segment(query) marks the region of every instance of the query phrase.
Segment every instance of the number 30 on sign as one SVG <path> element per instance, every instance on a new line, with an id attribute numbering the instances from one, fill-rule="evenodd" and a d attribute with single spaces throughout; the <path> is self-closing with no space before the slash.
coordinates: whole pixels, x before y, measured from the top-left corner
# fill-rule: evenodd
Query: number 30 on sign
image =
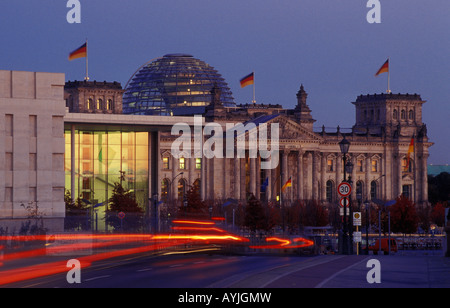
<path id="1" fill-rule="evenodd" d="M 338 192 L 340 196 L 345 197 L 349 196 L 351 193 L 351 187 L 349 183 L 343 182 L 338 186 Z"/>

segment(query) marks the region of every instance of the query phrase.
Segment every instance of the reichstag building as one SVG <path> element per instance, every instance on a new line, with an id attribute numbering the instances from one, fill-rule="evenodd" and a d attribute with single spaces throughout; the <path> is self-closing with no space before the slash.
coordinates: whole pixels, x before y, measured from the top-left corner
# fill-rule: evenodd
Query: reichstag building
<path id="1" fill-rule="evenodd" d="M 72 198 L 80 197 L 95 206 L 96 215 L 103 216 L 115 182 L 120 180 L 125 188 L 133 190 L 140 205 L 145 211 L 149 211 L 149 201 L 156 197 L 163 204 L 182 202 L 189 186 L 199 185 L 202 199 L 217 202 L 231 199 L 244 201 L 251 193 L 266 203 L 281 198 L 286 206 L 297 200 L 317 200 L 323 203 L 338 203 L 337 185 L 343 181 L 345 169 L 353 184 L 351 199 L 383 203 L 404 194 L 420 205 L 428 205 L 427 160 L 431 143 L 428 138 L 426 125 L 422 121 L 422 107 L 425 102 L 419 94 L 371 94 L 357 96 L 353 102 L 356 118 L 351 130 L 312 129 L 315 121 L 307 101 L 307 90 L 299 83 L 299 91 L 291 96 L 297 102 L 294 109 L 287 109 L 279 104 L 236 104 L 229 87 L 217 70 L 207 63 L 185 54 L 169 54 L 146 63 L 136 71 L 124 87 L 118 82 L 80 81 L 65 81 L 65 74 L 6 71 L 0 71 L 0 149 L 0 219 L 19 219 L 27 217 L 24 205 L 35 203 L 46 217 L 54 219 L 53 225 L 57 229 L 62 223 L 65 214 L 64 193 L 70 190 Z M 195 153 L 195 149 L 181 157 L 172 155 L 172 145 L 177 136 L 171 136 L 171 128 L 180 121 L 194 127 L 194 115 L 203 115 L 203 125 L 216 122 L 225 128 L 227 123 L 279 124 L 279 162 L 274 170 L 260 168 L 264 158 L 251 156 L 248 152 L 241 158 L 206 158 Z M 349 145 L 348 152 L 344 154 L 340 146 L 344 139 Z M 282 191 L 282 186 L 290 180 L 292 186 Z M 412 138 L 414 142 L 414 152 L 409 151 Z M 343 154 L 348 162 L 344 167 Z"/>

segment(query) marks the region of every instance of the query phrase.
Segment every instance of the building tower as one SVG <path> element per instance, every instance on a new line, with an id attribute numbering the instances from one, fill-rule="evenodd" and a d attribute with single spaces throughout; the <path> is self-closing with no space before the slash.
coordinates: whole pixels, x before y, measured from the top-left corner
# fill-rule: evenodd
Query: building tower
<path id="1" fill-rule="evenodd" d="M 71 113 L 92 113 L 115 114 L 122 114 L 122 103 L 124 90 L 122 88 L 121 84 L 117 82 L 80 81 L 67 81 L 64 88 L 66 105 Z"/>

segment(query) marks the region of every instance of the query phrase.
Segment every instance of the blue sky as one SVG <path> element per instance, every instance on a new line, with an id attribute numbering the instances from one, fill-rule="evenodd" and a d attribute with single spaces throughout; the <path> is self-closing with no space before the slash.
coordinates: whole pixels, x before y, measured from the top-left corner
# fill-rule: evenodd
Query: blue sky
<path id="1" fill-rule="evenodd" d="M 426 102 L 423 107 L 423 120 L 427 124 L 429 137 L 435 144 L 430 150 L 429 164 L 450 164 L 450 0 L 381 0 L 381 24 L 369 24 L 366 19 L 367 11 L 366 0 L 281 0 L 189 0 L 81 0 L 81 24 L 69 24 L 66 19 L 67 0 L 2 0 L 0 4 L 1 49 L 0 54 L 0 69 L 36 71 L 64 72 L 67 80 L 82 80 L 85 73 L 84 59 L 68 62 L 67 56 L 89 38 L 89 68 L 91 80 L 120 81 L 124 87 L 133 73 L 145 62 L 168 53 L 189 53 L 215 67 L 227 81 L 237 103 L 246 103 L 252 100 L 252 88 L 239 88 L 239 79 L 253 71 L 256 75 L 256 98 L 258 103 L 281 104 L 288 109 L 296 105 L 296 93 L 302 83 L 309 95 L 308 100 L 317 127 L 351 127 L 355 120 L 353 101 L 361 94 L 381 93 L 386 91 L 387 73 L 374 78 L 375 73 L 389 56 L 391 60 L 391 88 L 394 93 L 419 93 Z"/>

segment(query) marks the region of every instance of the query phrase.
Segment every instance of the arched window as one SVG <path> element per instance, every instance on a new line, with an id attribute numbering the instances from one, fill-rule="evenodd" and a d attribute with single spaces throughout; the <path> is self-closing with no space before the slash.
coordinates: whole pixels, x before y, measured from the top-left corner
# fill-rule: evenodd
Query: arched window
<path id="1" fill-rule="evenodd" d="M 199 178 L 195 180 L 193 184 L 194 187 L 200 191 L 201 179 L 199 179 Z"/>
<path id="2" fill-rule="evenodd" d="M 406 111 L 405 110 L 401 110 L 401 119 L 404 120 L 406 119 Z"/>
<path id="3" fill-rule="evenodd" d="M 359 200 L 363 200 L 363 182 L 361 181 L 357 181 L 356 186 L 356 199 Z"/>
<path id="4" fill-rule="evenodd" d="M 377 199 L 377 183 L 376 181 L 372 181 L 370 187 L 370 191 L 371 199 L 374 200 L 372 199 Z"/>
<path id="5" fill-rule="evenodd" d="M 183 199 L 185 195 L 186 189 L 186 181 L 184 179 L 180 179 L 178 182 L 178 199 Z"/>
<path id="6" fill-rule="evenodd" d="M 396 120 L 398 119 L 398 112 L 399 111 L 395 110 L 393 112 L 393 119 Z"/>
<path id="7" fill-rule="evenodd" d="M 92 110 L 93 108 L 93 100 L 90 98 L 89 98 L 86 103 L 86 109 L 88 110 Z"/>
<path id="8" fill-rule="evenodd" d="M 415 111 L 411 110 L 409 112 L 409 120 L 414 120 L 414 112 Z"/>
<path id="9" fill-rule="evenodd" d="M 106 110 L 113 110 L 113 103 L 111 99 L 108 99 L 106 105 Z"/>
<path id="10" fill-rule="evenodd" d="M 332 202 L 333 200 L 334 185 L 333 181 L 330 180 L 326 182 L 326 199 L 328 202 Z"/>
<path id="11" fill-rule="evenodd" d="M 97 103 L 96 108 L 98 110 L 102 110 L 103 106 L 103 100 L 101 99 L 97 99 Z"/>
<path id="12" fill-rule="evenodd" d="M 161 199 L 163 200 L 167 200 L 169 187 L 170 183 L 168 179 L 163 179 L 161 182 Z"/>

